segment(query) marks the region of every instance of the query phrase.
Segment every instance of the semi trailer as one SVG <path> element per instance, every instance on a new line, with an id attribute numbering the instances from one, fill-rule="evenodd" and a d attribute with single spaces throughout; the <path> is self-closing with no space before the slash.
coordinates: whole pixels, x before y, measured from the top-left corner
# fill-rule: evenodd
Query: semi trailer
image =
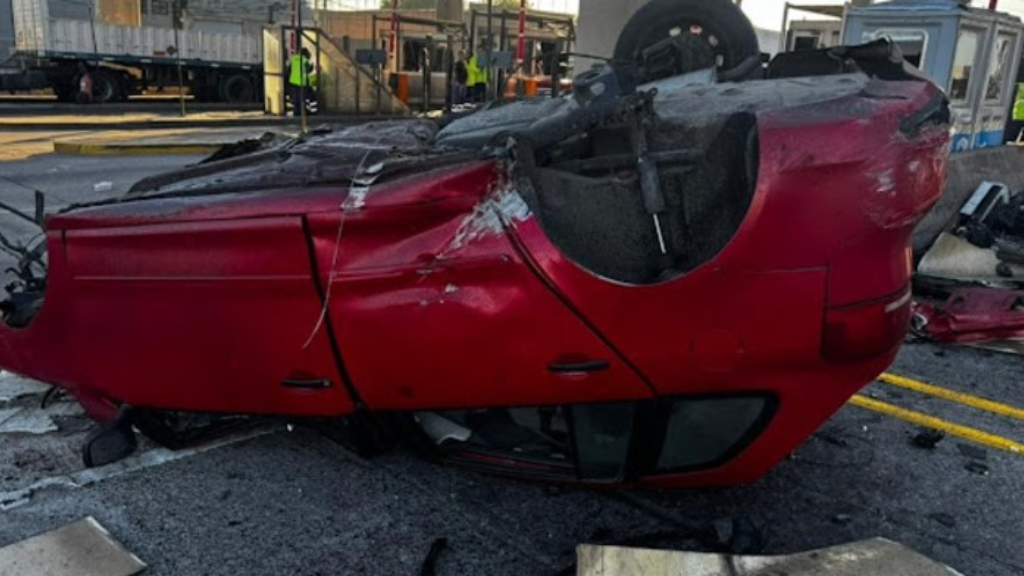
<path id="1" fill-rule="evenodd" d="M 262 101 L 262 28 L 275 19 L 274 6 L 257 0 L 0 0 L 0 29 L 9 28 L 10 34 L 0 34 L 0 90 L 12 93 L 48 89 L 61 101 L 113 102 L 162 88 L 183 88 L 197 100 L 236 103 Z"/>

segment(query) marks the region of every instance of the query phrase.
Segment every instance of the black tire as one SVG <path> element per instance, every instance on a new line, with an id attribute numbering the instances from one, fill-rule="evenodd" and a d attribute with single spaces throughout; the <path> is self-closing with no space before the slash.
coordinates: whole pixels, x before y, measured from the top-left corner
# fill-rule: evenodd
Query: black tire
<path id="1" fill-rule="evenodd" d="M 99 103 L 106 103 L 115 102 L 123 99 L 123 92 L 120 80 L 116 73 L 98 67 L 91 72 L 93 83 L 93 101 Z"/>
<path id="2" fill-rule="evenodd" d="M 222 79 L 218 86 L 218 90 L 221 101 L 234 104 L 250 103 L 254 101 L 255 93 L 255 87 L 251 77 L 246 74 L 235 74 Z"/>
<path id="3" fill-rule="evenodd" d="M 698 62 L 675 73 L 685 73 L 713 65 L 720 72 L 728 71 L 760 55 L 759 43 L 753 27 L 740 8 L 730 0 L 652 0 L 640 8 L 626 23 L 618 38 L 614 53 L 614 60 L 641 64 L 643 51 L 658 42 L 685 33 L 693 34 L 695 40 L 700 40 L 701 54 L 696 54 Z M 665 75 L 660 74 L 645 78 L 643 69 L 640 76 L 645 80 L 654 80 Z"/>

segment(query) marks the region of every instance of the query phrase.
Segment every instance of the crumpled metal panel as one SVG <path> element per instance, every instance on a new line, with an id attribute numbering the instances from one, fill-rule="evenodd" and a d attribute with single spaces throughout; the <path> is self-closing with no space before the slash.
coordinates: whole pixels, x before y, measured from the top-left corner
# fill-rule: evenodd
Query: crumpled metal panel
<path id="1" fill-rule="evenodd" d="M 921 303 L 914 305 L 915 328 L 923 334 L 937 341 L 956 343 L 974 343 L 997 340 L 1024 338 L 1024 292 L 991 288 L 967 288 L 953 291 L 945 303 L 938 306 Z"/>

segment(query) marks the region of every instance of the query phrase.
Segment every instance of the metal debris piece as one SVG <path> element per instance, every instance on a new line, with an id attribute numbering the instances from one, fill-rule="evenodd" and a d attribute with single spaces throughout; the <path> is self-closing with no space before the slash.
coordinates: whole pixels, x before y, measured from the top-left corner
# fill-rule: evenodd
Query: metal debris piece
<path id="1" fill-rule="evenodd" d="M 946 302 L 938 307 L 928 304 L 916 304 L 914 312 L 915 329 L 922 335 L 941 342 L 962 343 L 974 343 L 995 340 L 1010 340 L 1024 338 L 1024 291 L 982 288 L 955 289 Z"/>
<path id="2" fill-rule="evenodd" d="M 624 576 L 638 574 L 649 576 L 685 575 L 690 576 L 765 576 L 783 574 L 790 576 L 817 576 L 825 573 L 831 576 L 859 576 L 867 574 L 882 574 L 906 576 L 949 576 L 959 574 L 951 568 L 928 558 L 900 544 L 881 538 L 869 540 L 788 556 L 741 556 L 661 550 L 650 550 L 610 546 L 580 545 L 577 550 L 578 576 Z"/>
<path id="3" fill-rule="evenodd" d="M 133 554 L 125 550 L 92 516 L 55 530 L 0 548 L 0 576 L 129 576 L 140 573 L 146 568 L 146 564 Z"/>
<path id="4" fill-rule="evenodd" d="M 945 438 L 945 433 L 937 430 L 922 430 L 911 438 L 910 441 L 911 445 L 922 449 L 931 450 L 935 449 L 936 445 Z"/>

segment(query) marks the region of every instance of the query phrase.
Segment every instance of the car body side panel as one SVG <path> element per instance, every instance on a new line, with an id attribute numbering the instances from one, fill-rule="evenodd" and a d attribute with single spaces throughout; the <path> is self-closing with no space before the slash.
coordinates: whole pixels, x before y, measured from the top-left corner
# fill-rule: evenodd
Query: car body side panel
<path id="1" fill-rule="evenodd" d="M 349 374 L 361 397 L 372 410 L 418 410 L 436 408 L 522 406 L 648 398 L 652 393 L 631 368 L 548 289 L 521 258 L 506 234 L 501 215 L 515 221 L 524 206 L 498 206 L 490 195 L 496 185 L 494 164 L 486 162 L 368 191 L 364 205 L 345 211 L 338 258 L 335 253 L 341 214 L 315 214 L 309 219 L 324 284 L 331 283 L 330 311 Z M 553 364 L 575 365 L 595 361 L 608 364 L 595 372 L 555 372 L 548 369 Z"/>
<path id="2" fill-rule="evenodd" d="M 187 411 L 314 415 L 338 415 L 350 412 L 354 406 L 339 373 L 327 334 L 322 331 L 311 337 L 322 309 L 301 217 L 276 217 L 241 221 L 181 222 L 67 231 L 51 251 L 60 255 L 51 262 L 51 283 L 43 310 L 30 328 L 4 339 L 5 346 L 20 344 L 34 355 L 9 367 L 42 380 L 67 384 L 87 404 L 99 405 L 98 398 L 109 398 L 135 406 Z M 301 389 L 282 386 L 284 380 L 321 384 L 323 388 Z"/>
<path id="3" fill-rule="evenodd" d="M 517 223 L 513 232 L 535 265 L 579 312 L 633 364 L 661 396 L 771 392 L 778 400 L 779 411 L 759 438 L 735 459 L 714 470 L 650 480 L 654 484 L 679 486 L 733 483 L 757 479 L 892 362 L 905 328 L 910 270 L 906 260 L 909 235 L 915 223 L 937 199 L 944 173 L 945 130 L 937 127 L 911 137 L 901 134 L 900 123 L 938 93 L 926 84 L 905 83 L 906 93 L 878 100 L 856 97 L 822 108 L 770 111 L 758 115 L 760 154 L 758 183 L 748 215 L 734 238 L 716 258 L 682 277 L 653 285 L 636 286 L 606 280 L 573 263 L 551 242 L 535 219 Z M 834 362 L 822 356 L 824 328 L 829 311 L 878 301 L 899 303 L 891 315 L 905 327 L 878 337 L 886 339 L 871 356 Z"/>

